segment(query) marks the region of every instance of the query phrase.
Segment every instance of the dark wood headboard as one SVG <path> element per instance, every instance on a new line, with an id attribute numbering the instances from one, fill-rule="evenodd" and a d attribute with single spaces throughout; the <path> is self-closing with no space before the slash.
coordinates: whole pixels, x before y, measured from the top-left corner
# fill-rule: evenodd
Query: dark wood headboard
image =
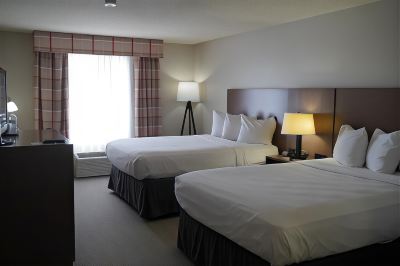
<path id="1" fill-rule="evenodd" d="M 336 89 L 336 106 L 334 132 L 334 139 L 336 140 L 341 124 L 349 124 L 355 128 L 366 127 L 368 133 L 370 138 L 375 129 L 379 128 L 387 132 L 390 132 L 400 130 L 400 89 L 398 88 L 345 88 Z"/>
<path id="2" fill-rule="evenodd" d="M 317 135 L 307 136 L 303 136 L 303 148 L 313 155 L 316 153 L 332 156 L 333 126 L 335 90 L 330 88 L 322 89 L 311 89 L 303 88 L 301 89 L 228 89 L 227 96 L 227 112 L 233 114 L 240 114 L 242 113 L 251 117 L 264 118 L 271 116 L 275 116 L 278 122 L 273 141 L 273 144 L 277 146 L 280 152 L 290 147 L 295 147 L 295 136 L 280 135 L 284 112 L 293 112 L 314 113 L 315 122 Z"/>
<path id="3" fill-rule="evenodd" d="M 314 113 L 314 117 L 317 135 L 303 137 L 303 148 L 313 154 L 318 153 L 332 156 L 334 146 L 341 124 L 349 124 L 355 128 L 366 127 L 369 137 L 377 127 L 387 132 L 400 130 L 400 88 L 342 88 L 338 89 L 328 88 L 315 89 L 301 88 L 298 89 L 229 89 L 227 95 L 227 113 L 238 114 L 242 113 L 252 117 L 263 118 L 270 116 L 277 116 L 278 125 L 273 140 L 274 145 L 278 146 L 280 152 L 285 149 L 295 146 L 295 137 L 280 134 L 284 112 L 293 112 Z"/>

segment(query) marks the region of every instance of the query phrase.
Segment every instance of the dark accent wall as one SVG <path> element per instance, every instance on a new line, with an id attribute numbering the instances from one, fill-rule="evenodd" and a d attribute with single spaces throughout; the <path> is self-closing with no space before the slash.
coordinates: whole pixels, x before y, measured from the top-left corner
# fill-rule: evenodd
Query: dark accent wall
<path id="1" fill-rule="evenodd" d="M 228 89 L 227 98 L 227 112 L 233 114 L 245 114 L 252 117 L 263 118 L 270 116 L 276 116 L 278 123 L 272 143 L 278 147 L 280 152 L 289 148 L 295 148 L 295 136 L 285 135 L 280 134 L 284 112 L 314 113 L 316 135 L 303 136 L 303 149 L 307 150 L 312 156 L 316 153 L 332 156 L 333 149 L 341 124 L 349 124 L 355 128 L 366 127 L 369 137 L 377 127 L 389 133 L 400 129 L 400 88 L 394 88 L 323 88 L 319 89 L 311 88 L 303 88 L 301 89 Z"/>
<path id="2" fill-rule="evenodd" d="M 263 118 L 270 116 L 275 116 L 278 122 L 273 141 L 273 144 L 277 146 L 280 152 L 289 148 L 295 148 L 295 136 L 285 135 L 280 134 L 284 113 L 288 112 L 297 113 L 295 112 L 311 113 L 315 114 L 314 116 L 316 128 L 316 135 L 303 136 L 303 148 L 313 155 L 316 153 L 324 154 L 330 156 L 332 155 L 332 136 L 333 126 L 334 104 L 335 89 L 331 88 L 320 89 L 312 88 L 304 88 L 302 89 L 229 89 L 227 95 L 227 112 L 233 114 L 245 114 L 252 117 Z"/>

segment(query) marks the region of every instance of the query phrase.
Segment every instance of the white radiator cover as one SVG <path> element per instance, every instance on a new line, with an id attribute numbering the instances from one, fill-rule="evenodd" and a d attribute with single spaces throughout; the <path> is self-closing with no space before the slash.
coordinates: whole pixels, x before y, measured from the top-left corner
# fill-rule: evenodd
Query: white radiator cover
<path id="1" fill-rule="evenodd" d="M 74 154 L 75 173 L 75 177 L 79 178 L 84 177 L 99 176 L 110 175 L 111 169 L 111 163 L 106 156 L 105 152 L 92 152 L 90 153 L 80 153 Z"/>

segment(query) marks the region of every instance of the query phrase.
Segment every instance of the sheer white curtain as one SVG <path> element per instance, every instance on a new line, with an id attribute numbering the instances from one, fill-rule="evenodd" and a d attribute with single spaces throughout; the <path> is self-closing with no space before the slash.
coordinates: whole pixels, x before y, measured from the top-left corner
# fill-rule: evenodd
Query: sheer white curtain
<path id="1" fill-rule="evenodd" d="M 83 54 L 68 54 L 69 66 L 69 81 L 70 129 L 70 139 L 74 146 L 74 153 L 85 152 L 93 152 L 104 151 L 107 143 L 113 140 L 121 138 L 132 137 L 134 130 L 133 62 L 132 57 L 118 56 L 88 55 Z"/>

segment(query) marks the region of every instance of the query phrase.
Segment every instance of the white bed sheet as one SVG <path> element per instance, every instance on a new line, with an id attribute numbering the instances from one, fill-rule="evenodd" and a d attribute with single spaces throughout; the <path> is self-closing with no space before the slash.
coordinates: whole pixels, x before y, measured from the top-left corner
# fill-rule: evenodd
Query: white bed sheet
<path id="1" fill-rule="evenodd" d="M 277 147 L 272 145 L 256 144 L 246 144 L 220 138 L 209 135 L 196 135 L 192 136 L 172 136 L 122 139 L 111 142 L 107 144 L 106 153 L 109 160 L 120 170 L 138 179 L 171 177 L 192 171 L 206 169 L 234 166 L 240 166 L 264 163 L 266 155 L 274 155 L 278 153 Z"/>
<path id="2" fill-rule="evenodd" d="M 286 164 L 205 170 L 181 175 L 176 178 L 175 191 L 180 206 L 191 216 L 203 224 L 270 262 L 273 265 L 285 265 L 343 252 L 376 243 L 393 240 L 400 236 L 400 174 L 390 175 L 376 173 L 365 168 L 353 168 L 340 166 L 332 159 L 322 159 Z"/>

